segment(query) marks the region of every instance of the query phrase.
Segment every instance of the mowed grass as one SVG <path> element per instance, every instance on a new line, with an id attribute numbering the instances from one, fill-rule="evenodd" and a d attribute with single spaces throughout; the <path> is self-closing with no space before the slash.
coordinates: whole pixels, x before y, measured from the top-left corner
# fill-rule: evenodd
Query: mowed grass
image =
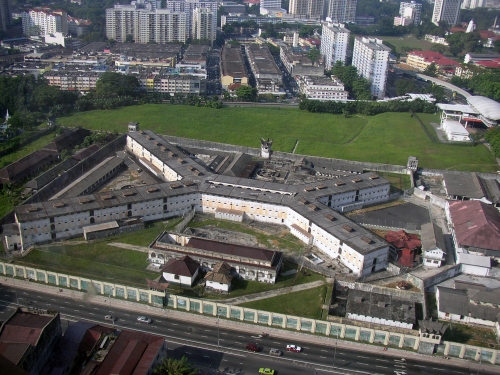
<path id="1" fill-rule="evenodd" d="M 259 137 L 273 138 L 273 150 L 290 152 L 298 139 L 299 143 L 296 152 L 300 154 L 361 161 L 402 165 L 406 165 L 408 156 L 418 156 L 420 167 L 438 169 L 454 169 L 468 171 L 493 172 L 497 170 L 498 166 L 491 152 L 483 145 L 475 146 L 433 143 L 425 133 L 418 121 L 407 113 L 386 113 L 375 116 L 356 115 L 346 118 L 342 115 L 308 113 L 297 109 L 273 108 L 225 108 L 218 110 L 201 107 L 162 105 L 153 105 L 149 104 L 107 111 L 90 111 L 59 119 L 59 124 L 66 126 L 80 126 L 92 129 L 125 132 L 129 121 L 139 121 L 142 130 L 149 129 L 158 133 L 252 147 L 260 147 Z M 424 123 L 438 121 L 438 116 L 418 114 Z"/>
<path id="2" fill-rule="evenodd" d="M 110 242 L 120 242 L 138 246 L 148 246 L 162 231 L 171 229 L 182 219 L 178 218 L 163 222 L 158 222 L 150 224 L 143 230 L 91 242 L 79 241 L 69 241 L 63 245 L 55 245 L 37 248 L 25 257 L 14 263 L 62 273 L 121 284 L 146 287 L 146 278 L 153 279 L 159 276 L 159 273 L 147 271 L 147 253 L 110 246 Z"/>
<path id="3" fill-rule="evenodd" d="M 400 37 L 395 36 L 393 37 L 385 36 L 377 37 L 390 43 L 396 47 L 396 52 L 402 53 L 401 47 L 408 47 L 417 49 L 418 47 L 422 50 L 429 50 L 433 43 L 431 43 L 422 39 L 418 39 L 411 35 Z"/>
<path id="4" fill-rule="evenodd" d="M 322 317 L 322 307 L 326 293 L 328 288 L 326 284 L 312 289 L 311 289 L 285 294 L 270 298 L 241 304 L 239 306 L 266 311 L 320 320 Z"/>

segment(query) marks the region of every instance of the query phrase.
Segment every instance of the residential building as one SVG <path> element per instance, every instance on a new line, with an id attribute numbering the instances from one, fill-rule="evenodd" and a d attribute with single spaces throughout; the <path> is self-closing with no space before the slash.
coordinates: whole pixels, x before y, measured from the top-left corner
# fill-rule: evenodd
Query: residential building
<path id="1" fill-rule="evenodd" d="M 192 38 L 197 40 L 204 39 L 210 41 L 211 43 L 215 40 L 216 36 L 216 29 L 214 29 L 214 25 L 213 18 L 216 14 L 214 15 L 209 9 L 205 8 L 197 8 L 193 11 L 192 32 Z"/>
<path id="2" fill-rule="evenodd" d="M 337 24 L 331 23 L 323 23 L 322 28 L 321 45 L 320 47 L 321 53 L 324 57 L 325 61 L 325 69 L 329 70 L 334 66 L 337 61 L 341 61 L 344 65 L 348 47 L 350 32 L 342 23 Z"/>
<path id="3" fill-rule="evenodd" d="M 324 7 L 324 0 L 290 0 L 289 7 L 289 14 L 295 15 L 301 17 L 308 19 L 320 19 L 323 17 Z"/>
<path id="4" fill-rule="evenodd" d="M 421 225 L 421 232 L 422 254 L 424 260 L 423 263 L 425 266 L 434 268 L 439 267 L 445 264 L 446 246 L 441 228 L 437 225 L 433 223 L 427 223 Z"/>
<path id="5" fill-rule="evenodd" d="M 357 0 L 325 0 L 325 10 L 324 15 L 330 22 L 339 23 L 347 23 L 356 22 L 356 12 Z"/>
<path id="6" fill-rule="evenodd" d="M 186 255 L 179 259 L 171 258 L 166 262 L 165 266 L 161 270 L 163 277 L 167 282 L 190 287 L 192 286 L 199 272 L 200 264 L 189 256 Z"/>
<path id="7" fill-rule="evenodd" d="M 250 44 L 245 47 L 247 58 L 256 81 L 256 86 L 260 93 L 279 93 L 279 88 L 282 84 L 282 74 L 280 70 L 277 66 L 274 59 L 267 46 L 268 45 Z"/>
<path id="8" fill-rule="evenodd" d="M 226 44 L 223 48 L 221 55 L 220 66 L 220 73 L 222 88 L 227 90 L 231 84 L 238 84 L 248 86 L 248 81 L 249 77 L 247 72 L 239 44 L 236 46 L 230 44 Z"/>
<path id="9" fill-rule="evenodd" d="M 217 30 L 217 15 L 219 3 L 215 0 L 166 0 L 166 8 L 172 12 L 184 12 L 186 15 L 186 35 L 192 35 L 193 25 L 193 16 L 195 9 L 204 8 L 211 12 L 212 16 L 212 25 L 211 30 Z"/>
<path id="10" fill-rule="evenodd" d="M 500 306 L 500 283 L 497 279 L 465 275 L 461 275 L 451 279 L 447 280 L 437 285 L 436 292 L 436 296 L 438 315 L 439 319 L 448 320 L 455 323 L 475 324 L 494 327 L 498 337 L 500 335 L 499 324 Z"/>
<path id="11" fill-rule="evenodd" d="M 451 26 L 456 25 L 459 19 L 460 7 L 463 0 L 436 0 L 434 4 L 434 8 L 431 22 L 438 26 L 440 21 L 444 21 L 447 25 Z"/>
<path id="12" fill-rule="evenodd" d="M 106 9 L 106 35 L 108 39 L 116 40 L 118 42 L 125 42 L 130 35 L 136 43 L 144 43 L 155 42 L 159 44 L 163 44 L 169 42 L 185 42 L 187 38 L 186 30 L 187 18 L 185 12 L 176 12 L 165 9 L 161 9 L 151 10 L 140 8 L 136 5 L 115 5 L 115 7 Z"/>
<path id="13" fill-rule="evenodd" d="M 4 31 L 6 32 L 8 28 L 12 23 L 11 14 L 11 9 L 10 0 L 0 0 L 0 30 Z"/>
<path id="14" fill-rule="evenodd" d="M 220 5 L 226 13 L 238 13 L 242 14 L 246 13 L 246 6 L 243 4 L 238 3 L 233 1 L 221 1 Z M 261 3 L 261 7 L 262 9 L 262 5 Z"/>
<path id="15" fill-rule="evenodd" d="M 206 288 L 222 292 L 228 293 L 231 287 L 231 284 L 233 277 L 231 273 L 231 266 L 226 262 L 220 262 L 215 265 L 211 271 L 207 272 L 204 278 Z"/>
<path id="16" fill-rule="evenodd" d="M 425 51 L 412 51 L 408 52 L 406 64 L 421 71 L 423 71 L 429 67 L 433 63 L 435 64 L 438 71 L 441 72 L 448 72 L 455 71 L 456 67 L 461 66 L 458 62 L 445 57 L 445 56 L 437 52 L 427 50 Z"/>
<path id="17" fill-rule="evenodd" d="M 292 47 L 281 45 L 280 48 L 280 58 L 287 72 L 292 76 L 299 76 L 303 75 L 314 76 L 324 76 L 325 66 L 323 56 L 313 64 L 307 55 L 308 49 L 300 47 Z"/>
<path id="18" fill-rule="evenodd" d="M 231 13 L 227 15 L 221 15 L 221 27 L 228 24 L 235 22 L 241 23 L 247 21 L 253 21 L 257 23 L 257 25 L 261 26 L 267 23 L 276 24 L 282 23 L 282 19 L 278 17 L 271 17 L 267 16 L 267 17 L 251 15 L 237 14 Z"/>
<path id="19" fill-rule="evenodd" d="M 62 333 L 60 318 L 59 313 L 53 314 L 46 312 L 41 312 L 36 314 L 17 308 L 11 316 L 4 321 L 0 327 L 0 355 L 4 357 L 17 366 L 25 370 L 31 375 L 38 375 L 42 373 L 42 369 L 51 355 L 54 349 L 61 339 Z"/>
<path id="20" fill-rule="evenodd" d="M 383 99 L 385 95 L 385 91 L 387 78 L 387 74 L 389 66 L 389 56 L 391 49 L 383 44 L 382 40 L 374 38 L 356 37 L 354 44 L 352 65 L 356 67 L 359 75 L 360 76 L 367 79 L 371 85 L 371 94 L 379 99 Z"/>
<path id="21" fill-rule="evenodd" d="M 52 70 L 44 74 L 43 78 L 47 79 L 49 85 L 58 87 L 58 88 L 63 91 L 88 92 L 95 89 L 97 81 L 103 72 L 87 71 L 88 72 L 62 71 Z"/>
<path id="22" fill-rule="evenodd" d="M 269 11 L 281 9 L 281 0 L 261 0 L 260 3 L 260 13 L 261 15 L 265 15 L 269 13 Z"/>
<path id="23" fill-rule="evenodd" d="M 300 93 L 306 96 L 308 99 L 324 101 L 347 101 L 348 97 L 348 92 L 344 88 L 344 84 L 334 76 L 329 77 L 309 76 L 300 76 L 298 82 Z"/>
<path id="24" fill-rule="evenodd" d="M 397 16 L 395 17 L 394 18 L 394 26 L 407 26 L 413 24 L 413 20 L 410 18 L 403 17 L 401 16 Z"/>
<path id="25" fill-rule="evenodd" d="M 461 7 L 461 9 L 474 9 L 478 8 L 486 6 L 485 5 L 485 0 L 463 0 Z"/>
<path id="26" fill-rule="evenodd" d="M 189 75 L 183 75 L 172 73 L 167 73 L 162 70 L 160 73 L 156 74 L 152 72 L 148 73 L 140 73 L 136 75 L 140 85 L 140 90 L 148 92 L 168 93 L 172 95 L 176 94 L 194 94 L 201 95 L 206 93 L 206 78 Z"/>
<path id="27" fill-rule="evenodd" d="M 34 8 L 30 10 L 22 12 L 22 22 L 23 32 L 25 36 L 38 35 L 42 36 L 57 32 L 68 33 L 67 14 L 65 10 L 52 10 L 49 8 Z"/>
<path id="28" fill-rule="evenodd" d="M 416 26 L 420 25 L 421 20 L 422 4 L 412 0 L 413 1 L 407 2 L 401 2 L 400 7 L 399 14 L 402 18 L 410 20 Z"/>

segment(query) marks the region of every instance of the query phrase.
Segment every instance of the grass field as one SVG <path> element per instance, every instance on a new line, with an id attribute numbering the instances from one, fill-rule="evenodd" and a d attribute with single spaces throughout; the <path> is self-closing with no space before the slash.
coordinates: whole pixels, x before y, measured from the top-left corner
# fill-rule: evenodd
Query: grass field
<path id="1" fill-rule="evenodd" d="M 92 129 L 125 132 L 128 121 L 140 122 L 141 129 L 150 129 L 159 133 L 253 147 L 259 147 L 259 137 L 273 138 L 273 150 L 290 152 L 298 139 L 297 153 L 302 154 L 361 161 L 406 165 L 408 156 L 418 156 L 420 167 L 439 169 L 453 169 L 469 171 L 492 172 L 497 170 L 498 166 L 491 152 L 484 146 L 455 145 L 438 143 L 433 143 L 425 133 L 419 123 L 407 113 L 387 113 L 374 116 L 354 115 L 349 118 L 339 115 L 310 113 L 296 109 L 272 108 L 225 108 L 218 110 L 201 107 L 161 105 L 142 105 L 107 111 L 92 111 L 77 114 L 57 120 L 63 126 L 80 126 Z M 419 115 L 423 122 L 438 121 L 438 115 Z"/>
<path id="2" fill-rule="evenodd" d="M 427 41 L 418 39 L 413 36 L 409 35 L 408 36 L 400 37 L 394 36 L 396 37 L 384 36 L 379 38 L 390 43 L 396 47 L 396 52 L 402 53 L 401 48 L 402 46 L 413 48 L 419 48 L 422 50 L 428 50 L 434 44 Z"/>
<path id="3" fill-rule="evenodd" d="M 318 320 L 322 318 L 322 306 L 328 288 L 326 284 L 319 287 L 297 292 L 285 294 L 270 298 L 241 304 L 239 306 L 266 311 L 309 318 Z"/>

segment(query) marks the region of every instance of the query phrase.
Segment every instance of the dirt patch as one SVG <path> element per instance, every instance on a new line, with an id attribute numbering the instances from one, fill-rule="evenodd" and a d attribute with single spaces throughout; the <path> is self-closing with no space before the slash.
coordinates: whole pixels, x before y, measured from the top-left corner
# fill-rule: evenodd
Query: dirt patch
<path id="1" fill-rule="evenodd" d="M 397 286 L 399 282 L 393 282 L 388 284 L 382 285 L 383 287 L 392 288 L 396 289 L 396 285 Z M 407 289 L 404 290 L 409 291 L 421 293 L 421 290 L 418 288 L 412 285 L 411 288 Z"/>

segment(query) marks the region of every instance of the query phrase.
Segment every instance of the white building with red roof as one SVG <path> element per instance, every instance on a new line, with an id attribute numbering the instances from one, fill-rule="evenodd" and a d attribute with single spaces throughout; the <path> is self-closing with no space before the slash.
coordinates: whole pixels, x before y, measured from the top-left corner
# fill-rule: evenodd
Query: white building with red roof
<path id="1" fill-rule="evenodd" d="M 408 52 L 407 61 L 406 63 L 412 67 L 421 71 L 425 70 L 427 67 L 433 63 L 435 64 L 438 71 L 442 71 L 446 72 L 451 71 L 455 71 L 456 67 L 461 66 L 458 62 L 450 59 L 439 53 L 432 51 L 426 50 L 428 51 L 412 51 Z"/>
<path id="2" fill-rule="evenodd" d="M 162 269 L 163 277 L 168 282 L 191 286 L 197 277 L 200 265 L 199 263 L 187 255 L 179 259 L 170 258 Z"/>

